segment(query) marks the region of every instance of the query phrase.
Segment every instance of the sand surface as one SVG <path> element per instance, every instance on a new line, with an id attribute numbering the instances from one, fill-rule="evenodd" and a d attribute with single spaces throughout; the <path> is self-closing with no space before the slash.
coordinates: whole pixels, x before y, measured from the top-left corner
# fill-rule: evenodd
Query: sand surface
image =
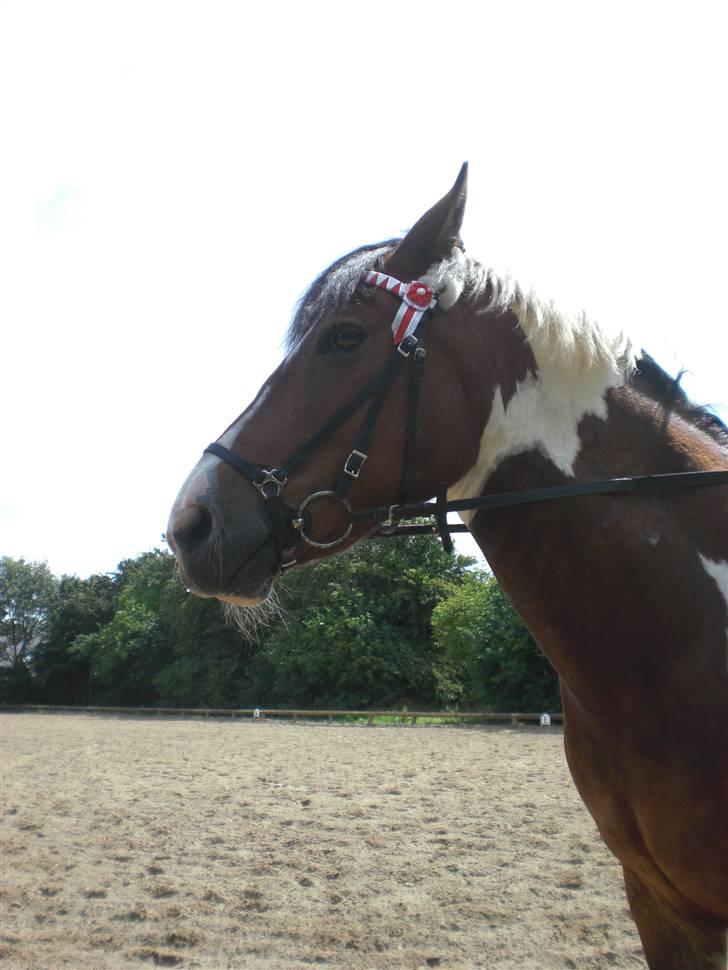
<path id="1" fill-rule="evenodd" d="M 560 728 L 381 727 L 77 715 L 9 714 L 2 716 L 2 859 L 0 960 L 6 968 L 118 970 L 156 966 L 215 968 L 429 968 L 645 968 L 625 900 L 620 871 L 575 792 L 565 762 Z"/>

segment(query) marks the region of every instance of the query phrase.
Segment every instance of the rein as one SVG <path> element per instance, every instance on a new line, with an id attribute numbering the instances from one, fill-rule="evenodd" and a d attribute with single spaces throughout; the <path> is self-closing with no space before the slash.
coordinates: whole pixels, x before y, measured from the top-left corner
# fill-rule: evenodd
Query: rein
<path id="1" fill-rule="evenodd" d="M 296 564 L 295 549 L 300 541 L 319 549 L 330 549 L 342 544 L 349 536 L 355 524 L 372 522 L 377 527 L 372 536 L 438 534 L 447 552 L 453 551 L 451 534 L 470 531 L 465 524 L 448 524 L 447 513 L 508 507 L 570 497 L 663 490 L 669 488 L 728 484 L 728 471 L 683 472 L 549 486 L 448 501 L 444 482 L 438 489 L 435 502 L 405 504 L 416 445 L 418 412 L 426 358 L 422 338 L 427 312 L 437 307 L 437 298 L 427 283 L 417 280 L 406 284 L 384 273 L 370 271 L 361 275 L 360 284 L 380 288 L 402 300 L 391 325 L 395 352 L 366 385 L 280 465 L 270 469 L 241 457 L 216 441 L 204 450 L 229 464 L 257 489 L 264 500 L 279 549 L 281 570 Z M 397 504 L 354 510 L 346 496 L 353 480 L 358 478 L 367 459 L 372 434 L 387 395 L 401 369 L 409 359 L 413 365 L 409 389 L 403 465 Z M 368 408 L 352 449 L 344 462 L 336 489 L 313 492 L 295 510 L 283 500 L 282 493 L 292 473 L 308 459 L 320 445 L 367 404 Z M 310 536 L 310 505 L 320 500 L 337 501 L 348 514 L 348 522 L 341 536 L 326 542 L 317 541 Z M 424 517 L 435 519 L 432 524 L 403 524 L 405 520 Z"/>
<path id="2" fill-rule="evenodd" d="M 451 542 L 446 542 L 445 530 L 450 533 L 468 532 L 469 528 L 464 524 L 451 524 L 446 521 L 447 513 L 509 507 L 571 497 L 656 491 L 672 488 L 728 484 L 728 471 L 703 471 L 660 474 L 556 485 L 449 501 L 445 499 L 444 491 L 438 495 L 436 502 L 371 508 L 352 513 L 353 521 L 375 521 L 381 528 L 375 535 L 393 535 L 440 534 L 447 549 L 452 547 Z M 435 524 L 398 525 L 403 520 L 430 516 L 435 519 Z M 440 526 L 444 520 L 444 530 Z"/>

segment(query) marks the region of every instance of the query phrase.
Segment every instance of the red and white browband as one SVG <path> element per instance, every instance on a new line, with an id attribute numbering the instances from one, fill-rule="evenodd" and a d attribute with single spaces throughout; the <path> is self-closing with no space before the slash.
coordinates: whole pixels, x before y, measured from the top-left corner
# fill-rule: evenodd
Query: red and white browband
<path id="1" fill-rule="evenodd" d="M 362 274 L 360 282 L 365 285 L 380 287 L 403 300 L 392 322 L 392 333 L 395 346 L 399 346 L 405 338 L 415 331 L 424 313 L 436 307 L 437 299 L 430 286 L 424 282 L 417 280 L 407 283 L 402 282 L 386 274 L 374 271 L 369 271 Z"/>

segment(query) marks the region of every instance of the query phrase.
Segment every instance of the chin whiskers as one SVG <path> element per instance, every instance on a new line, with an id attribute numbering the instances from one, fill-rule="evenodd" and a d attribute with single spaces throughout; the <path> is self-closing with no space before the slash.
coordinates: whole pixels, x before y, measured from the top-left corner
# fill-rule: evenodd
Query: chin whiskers
<path id="1" fill-rule="evenodd" d="M 256 606 L 241 606 L 229 603 L 222 603 L 224 616 L 226 623 L 238 632 L 244 639 L 254 642 L 259 642 L 264 634 L 275 621 L 283 619 L 283 613 L 278 596 L 275 590 L 272 588 L 266 599 Z"/>

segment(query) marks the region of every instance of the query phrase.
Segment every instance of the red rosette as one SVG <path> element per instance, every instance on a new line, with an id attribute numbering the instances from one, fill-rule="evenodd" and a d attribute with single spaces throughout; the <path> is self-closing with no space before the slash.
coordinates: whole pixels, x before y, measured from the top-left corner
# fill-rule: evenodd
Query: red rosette
<path id="1" fill-rule="evenodd" d="M 434 304 L 435 300 L 433 291 L 426 283 L 416 280 L 408 284 L 406 291 L 403 298 L 407 304 L 419 310 L 425 310 L 431 308 Z"/>

